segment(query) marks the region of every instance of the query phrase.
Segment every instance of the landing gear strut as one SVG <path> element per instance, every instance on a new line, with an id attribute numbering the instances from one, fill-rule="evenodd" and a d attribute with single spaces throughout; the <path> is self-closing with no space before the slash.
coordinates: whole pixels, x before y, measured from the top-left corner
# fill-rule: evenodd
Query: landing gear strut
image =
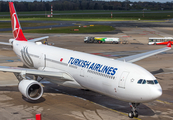
<path id="1" fill-rule="evenodd" d="M 129 118 L 138 117 L 138 113 L 136 109 L 136 107 L 141 103 L 129 103 L 129 104 L 131 108 L 131 112 L 127 114 L 129 115 L 128 116 Z"/>
<path id="2" fill-rule="evenodd" d="M 45 78 L 40 76 L 34 75 L 33 74 L 33 79 L 39 82 Z"/>

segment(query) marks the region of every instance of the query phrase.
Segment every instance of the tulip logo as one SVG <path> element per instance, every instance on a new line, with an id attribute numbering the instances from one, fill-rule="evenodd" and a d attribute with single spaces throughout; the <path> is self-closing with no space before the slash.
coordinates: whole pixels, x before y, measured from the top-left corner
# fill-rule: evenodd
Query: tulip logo
<path id="1" fill-rule="evenodd" d="M 12 24 L 13 34 L 15 39 L 18 37 L 20 29 L 20 26 L 17 20 L 17 18 L 16 13 L 13 13 L 12 18 Z"/>

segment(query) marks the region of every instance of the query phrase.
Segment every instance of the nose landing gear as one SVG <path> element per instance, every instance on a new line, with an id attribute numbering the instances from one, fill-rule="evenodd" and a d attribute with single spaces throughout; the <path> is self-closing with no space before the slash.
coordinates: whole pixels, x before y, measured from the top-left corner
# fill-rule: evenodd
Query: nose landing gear
<path id="1" fill-rule="evenodd" d="M 131 112 L 127 114 L 129 115 L 128 116 L 129 118 L 138 117 L 138 113 L 136 109 L 136 107 L 141 103 L 129 103 L 129 104 L 131 108 Z"/>

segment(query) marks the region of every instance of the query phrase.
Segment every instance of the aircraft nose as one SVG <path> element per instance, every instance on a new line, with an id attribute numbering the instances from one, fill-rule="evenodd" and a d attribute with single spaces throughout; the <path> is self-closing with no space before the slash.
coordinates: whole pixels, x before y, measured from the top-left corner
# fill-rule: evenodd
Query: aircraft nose
<path id="1" fill-rule="evenodd" d="M 157 99 L 158 98 L 162 95 L 162 88 L 161 87 L 159 88 L 157 87 L 151 90 L 151 96 L 153 100 Z"/>

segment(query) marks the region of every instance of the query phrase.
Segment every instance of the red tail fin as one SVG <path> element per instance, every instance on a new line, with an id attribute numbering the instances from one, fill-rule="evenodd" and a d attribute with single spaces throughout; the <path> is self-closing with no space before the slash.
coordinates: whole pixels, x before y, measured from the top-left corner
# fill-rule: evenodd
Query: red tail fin
<path id="1" fill-rule="evenodd" d="M 167 47 L 171 48 L 171 41 L 168 41 L 167 46 Z"/>
<path id="2" fill-rule="evenodd" d="M 11 19 L 12 30 L 14 39 L 20 41 L 27 41 L 27 40 L 24 35 L 21 28 L 17 15 L 15 8 L 13 4 L 13 2 L 9 2 L 9 6 Z"/>

